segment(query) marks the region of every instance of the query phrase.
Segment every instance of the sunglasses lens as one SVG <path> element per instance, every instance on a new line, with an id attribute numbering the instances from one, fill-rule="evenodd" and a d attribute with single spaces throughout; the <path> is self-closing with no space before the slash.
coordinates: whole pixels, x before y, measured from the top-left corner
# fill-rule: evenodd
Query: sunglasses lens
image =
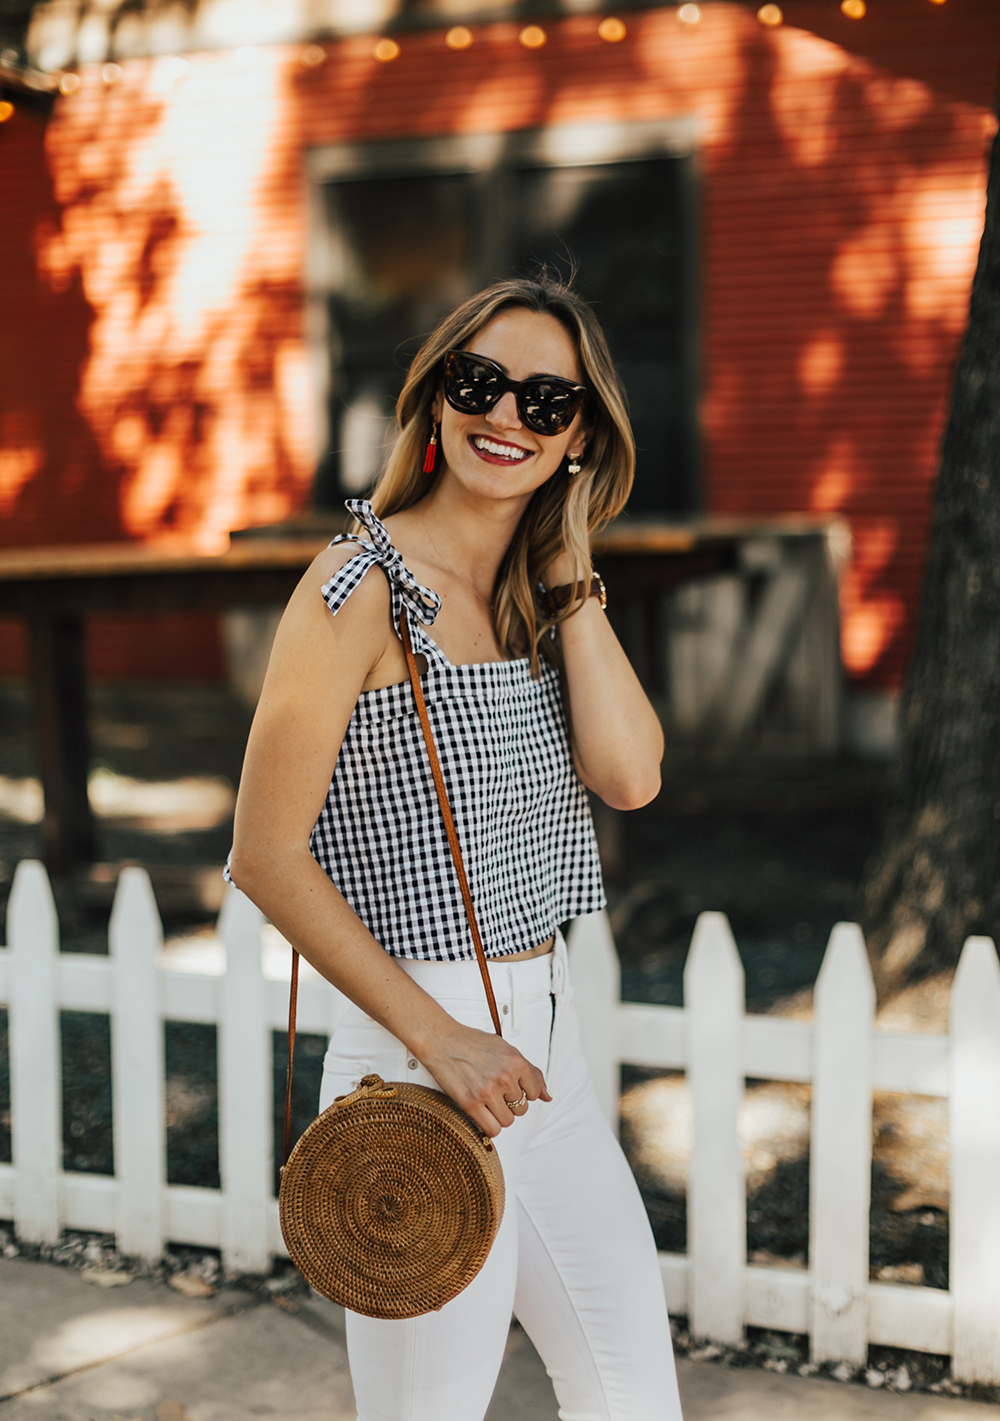
<path id="1" fill-rule="evenodd" d="M 524 393 L 522 414 L 526 424 L 537 433 L 550 436 L 562 433 L 569 427 L 581 404 L 580 394 L 568 386 L 540 380 L 526 382 Z"/>
<path id="2" fill-rule="evenodd" d="M 486 413 L 499 401 L 503 392 L 497 372 L 488 365 L 482 363 L 463 353 L 453 353 L 447 358 L 445 380 L 446 396 L 454 408 L 467 413 Z"/>

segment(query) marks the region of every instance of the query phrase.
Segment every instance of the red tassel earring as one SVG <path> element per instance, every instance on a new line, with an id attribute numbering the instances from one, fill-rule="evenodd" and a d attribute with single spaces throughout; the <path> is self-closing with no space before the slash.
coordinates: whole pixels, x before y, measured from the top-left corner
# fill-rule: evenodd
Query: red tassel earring
<path id="1" fill-rule="evenodd" d="M 423 473 L 431 473 L 435 470 L 438 448 L 438 425 L 432 426 L 432 433 L 426 451 L 423 467 Z"/>

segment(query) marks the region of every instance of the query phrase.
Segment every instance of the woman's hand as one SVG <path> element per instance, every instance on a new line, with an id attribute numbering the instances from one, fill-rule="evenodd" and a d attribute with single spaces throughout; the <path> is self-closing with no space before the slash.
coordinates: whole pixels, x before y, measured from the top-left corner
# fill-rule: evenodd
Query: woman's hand
<path id="1" fill-rule="evenodd" d="M 450 1020 L 418 1054 L 418 1059 L 433 1076 L 439 1087 L 491 1137 L 498 1135 L 503 1127 L 511 1125 L 524 1111 L 512 1112 L 508 1103 L 526 1096 L 528 1102 L 536 1100 L 550 1101 L 543 1074 L 518 1051 L 497 1035 L 471 1028 Z"/>

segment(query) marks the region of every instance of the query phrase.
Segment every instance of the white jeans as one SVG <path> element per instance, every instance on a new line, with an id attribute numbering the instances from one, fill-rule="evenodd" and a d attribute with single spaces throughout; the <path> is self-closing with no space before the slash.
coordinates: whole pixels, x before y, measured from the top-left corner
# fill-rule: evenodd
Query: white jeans
<path id="1" fill-rule="evenodd" d="M 507 1039 L 544 1072 L 552 1103 L 535 1102 L 497 1141 L 506 1183 L 505 1215 L 485 1267 L 468 1287 L 440 1311 L 404 1321 L 378 1320 L 347 1312 L 347 1341 L 359 1421 L 483 1421 L 502 1361 L 512 1312 L 532 1340 L 553 1382 L 562 1421 L 681 1421 L 668 1321 L 654 1242 L 632 1173 L 596 1100 L 582 1054 L 562 937 L 551 955 L 489 967 Z M 399 1041 L 357 1008 L 350 1007 L 333 1035 L 324 1065 L 320 1109 L 371 1073 L 435 1087 L 436 1083 Z M 459 1021 L 488 1031 L 492 1029 L 477 964 L 400 961 L 409 974 Z"/>

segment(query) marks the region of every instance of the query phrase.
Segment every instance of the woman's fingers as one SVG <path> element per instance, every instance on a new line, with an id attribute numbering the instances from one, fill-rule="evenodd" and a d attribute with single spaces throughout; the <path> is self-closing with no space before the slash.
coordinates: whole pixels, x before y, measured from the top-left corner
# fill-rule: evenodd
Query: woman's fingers
<path id="1" fill-rule="evenodd" d="M 499 1108 L 491 1103 L 492 1112 L 504 1128 L 527 1113 L 531 1103 L 539 1099 L 550 1101 L 551 1097 L 547 1091 L 542 1073 L 525 1060 L 524 1068 L 519 1074 L 513 1086 L 504 1087 L 502 1096 L 503 1106 Z"/>
<path id="2" fill-rule="evenodd" d="M 523 1106 L 518 1108 L 512 1108 L 525 1092 L 522 1086 L 514 1093 L 513 1087 L 501 1087 L 499 1092 L 495 1090 L 489 1093 L 488 1100 L 465 1106 L 466 1111 L 487 1134 L 494 1137 L 527 1112 L 528 1105 L 532 1097 L 528 1096 Z"/>
<path id="3" fill-rule="evenodd" d="M 533 1066 L 529 1066 L 530 1078 L 523 1076 L 521 1083 L 527 1094 L 529 1101 L 540 1100 L 549 1102 L 552 1098 L 547 1089 L 543 1073 Z"/>
<path id="4" fill-rule="evenodd" d="M 460 1028 L 446 1041 L 438 1041 L 440 1056 L 424 1061 L 441 1088 L 457 1102 L 485 1133 L 493 1137 L 527 1113 L 530 1103 L 537 1100 L 551 1100 L 542 1072 L 508 1043 L 497 1037 L 472 1028 Z"/>
<path id="5" fill-rule="evenodd" d="M 500 1121 L 494 1112 L 484 1106 L 474 1106 L 466 1109 L 466 1113 L 470 1116 L 476 1125 L 490 1138 L 494 1138 L 500 1134 L 504 1123 L 514 1123 L 512 1116 L 505 1122 Z"/>

